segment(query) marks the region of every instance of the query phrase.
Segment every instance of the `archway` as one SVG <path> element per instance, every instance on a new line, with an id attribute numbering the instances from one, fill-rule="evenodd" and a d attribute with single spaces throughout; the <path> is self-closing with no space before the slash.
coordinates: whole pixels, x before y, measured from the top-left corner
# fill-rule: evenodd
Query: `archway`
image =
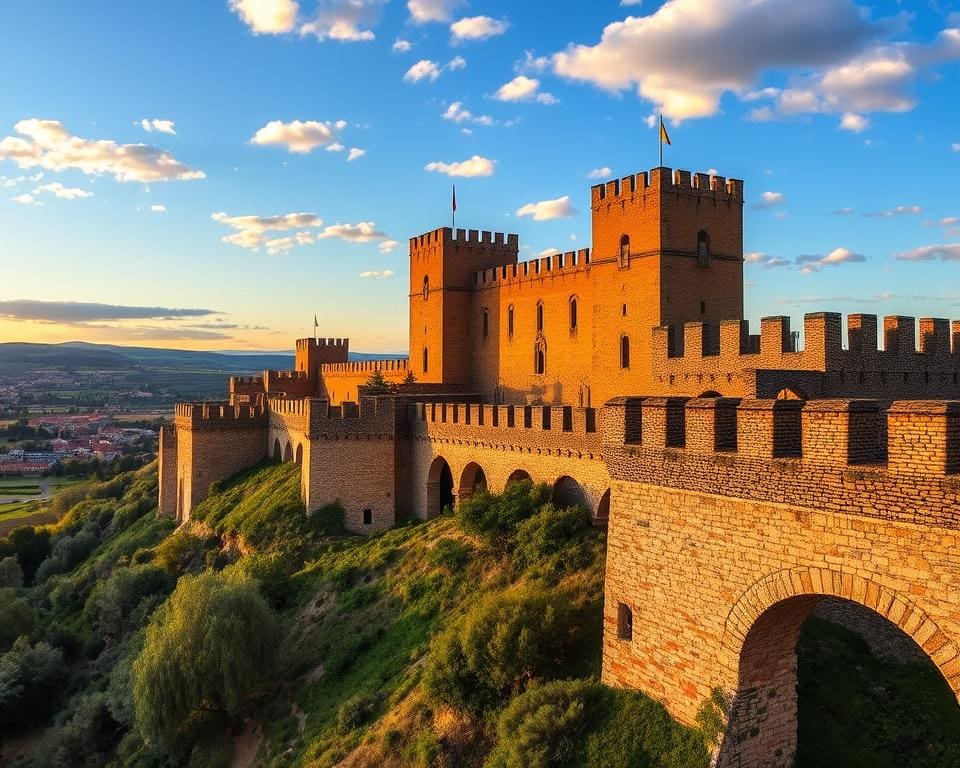
<path id="1" fill-rule="evenodd" d="M 458 491 L 458 499 L 462 501 L 470 499 L 477 490 L 486 489 L 487 483 L 484 471 L 480 465 L 474 462 L 470 462 L 464 469 L 461 475 L 460 483 Z"/>
<path id="2" fill-rule="evenodd" d="M 552 494 L 552 501 L 555 507 L 564 508 L 576 506 L 580 506 L 589 509 L 586 494 L 581 485 L 575 480 L 568 476 L 561 476 L 554 484 Z"/>
<path id="3" fill-rule="evenodd" d="M 518 482 L 527 481 L 532 482 L 532 478 L 528 472 L 522 469 L 517 469 L 511 473 L 506 482 L 505 487 L 507 487 Z"/>
<path id="4" fill-rule="evenodd" d="M 431 464 L 428 474 L 426 486 L 427 494 L 427 506 L 426 513 L 428 519 L 439 516 L 446 507 L 453 507 L 454 501 L 453 489 L 454 485 L 452 473 L 446 460 L 438 455 Z"/>
<path id="5" fill-rule="evenodd" d="M 291 443 L 288 440 L 284 448 L 283 459 L 284 462 L 288 462 L 293 460 L 293 455 Z"/>
<path id="6" fill-rule="evenodd" d="M 729 720 L 717 764 L 718 768 L 786 768 L 793 765 L 843 764 L 844 758 L 825 759 L 823 750 L 846 748 L 846 744 L 866 737 L 865 725 L 858 720 L 848 728 L 849 733 L 832 745 L 821 736 L 827 727 L 822 712 L 810 715 L 810 707 L 800 701 L 799 691 L 808 696 L 822 681 L 824 663 L 805 667 L 805 679 L 798 675 L 798 648 L 818 621 L 825 620 L 863 638 L 869 648 L 889 646 L 914 650 L 913 664 L 920 670 L 927 669 L 934 682 L 934 697 L 943 696 L 955 707 L 960 681 L 948 678 L 942 665 L 957 655 L 957 646 L 911 599 L 878 584 L 846 573 L 801 568 L 772 574 L 751 587 L 734 606 L 727 618 L 724 642 L 737 666 Z M 856 703 L 836 700 L 837 690 L 853 697 L 856 688 L 835 683 L 835 675 L 847 671 L 843 666 L 826 681 L 839 713 Z M 799 714 L 808 712 L 807 742 L 799 744 Z M 866 748 L 876 747 L 879 754 L 889 747 L 882 736 L 876 744 L 866 744 Z M 895 704 L 887 699 L 882 709 L 889 712 Z M 872 679 L 862 687 L 875 688 Z M 941 699 L 934 709 L 943 712 Z M 906 706 L 908 714 L 917 707 Z M 861 666 L 851 662 L 846 668 Z M 812 749 L 819 756 L 809 757 Z M 955 746 L 960 750 L 960 735 Z M 864 658 L 873 658 L 868 651 Z"/>
<path id="7" fill-rule="evenodd" d="M 602 496 L 599 502 L 593 518 L 594 524 L 600 526 L 606 526 L 609 519 L 610 495 L 610 489 L 607 489 Z"/>
<path id="8" fill-rule="evenodd" d="M 296 450 L 295 457 L 295 461 L 298 465 L 302 465 L 303 461 L 303 448 L 302 444 L 298 444 Z"/>
<path id="9" fill-rule="evenodd" d="M 278 462 L 282 461 L 283 457 L 281 444 L 279 438 L 277 438 L 274 443 L 272 458 Z"/>
<path id="10" fill-rule="evenodd" d="M 721 397 L 721 394 L 715 390 L 706 390 L 697 397 L 702 399 L 709 398 L 717 398 Z"/>

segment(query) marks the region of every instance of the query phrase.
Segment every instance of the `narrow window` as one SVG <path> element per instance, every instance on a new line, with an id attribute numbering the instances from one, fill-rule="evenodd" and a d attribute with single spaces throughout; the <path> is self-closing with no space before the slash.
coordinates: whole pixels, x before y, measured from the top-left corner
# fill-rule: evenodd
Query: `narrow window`
<path id="1" fill-rule="evenodd" d="M 489 312 L 488 308 L 484 307 L 483 309 L 482 328 L 482 335 L 483 339 L 487 339 L 489 335 Z"/>
<path id="2" fill-rule="evenodd" d="M 428 348 L 424 347 L 423 351 L 423 355 L 422 366 L 423 373 L 428 373 Z"/>
<path id="3" fill-rule="evenodd" d="M 537 304 L 536 316 L 537 328 L 538 333 L 542 333 L 544 324 L 544 310 L 542 301 Z"/>
<path id="4" fill-rule="evenodd" d="M 576 331 L 578 326 L 578 301 L 576 296 L 570 298 L 570 331 Z"/>
<path id="5" fill-rule="evenodd" d="M 373 521 L 372 519 L 373 515 L 372 510 L 368 508 L 363 510 L 363 525 L 371 525 Z"/>
<path id="6" fill-rule="evenodd" d="M 534 371 L 535 375 L 545 375 L 545 345 L 542 339 L 535 344 L 534 357 Z"/>
<path id="7" fill-rule="evenodd" d="M 710 257 L 709 234 L 705 231 L 701 230 L 698 234 L 697 239 L 697 263 L 699 267 L 704 268 L 709 266 Z"/>
<path id="8" fill-rule="evenodd" d="M 630 237 L 625 233 L 620 240 L 619 265 L 621 269 L 629 267 L 630 255 Z"/>
<path id="9" fill-rule="evenodd" d="M 627 316 L 627 304 L 625 303 L 623 304 L 622 305 L 622 316 L 625 317 Z"/>
<path id="10" fill-rule="evenodd" d="M 427 300 L 429 296 L 429 278 L 426 274 L 423 278 L 422 293 L 423 299 Z"/>
<path id="11" fill-rule="evenodd" d="M 508 316 L 507 321 L 508 331 L 508 335 L 511 339 L 514 334 L 514 308 L 511 304 L 508 309 Z"/>
<path id="12" fill-rule="evenodd" d="M 621 369 L 627 369 L 630 367 L 630 341 L 628 336 L 625 335 L 621 337 Z"/>
<path id="13" fill-rule="evenodd" d="M 632 610 L 623 603 L 618 603 L 618 610 L 617 622 L 618 630 L 618 638 L 622 640 L 632 641 L 633 628 L 632 625 Z"/>

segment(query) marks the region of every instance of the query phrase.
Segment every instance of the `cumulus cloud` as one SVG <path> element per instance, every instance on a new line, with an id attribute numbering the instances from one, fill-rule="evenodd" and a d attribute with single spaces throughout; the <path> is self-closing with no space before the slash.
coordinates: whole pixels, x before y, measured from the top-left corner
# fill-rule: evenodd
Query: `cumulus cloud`
<path id="1" fill-rule="evenodd" d="M 374 222 L 361 222 L 357 224 L 336 224 L 327 227 L 317 235 L 317 239 L 337 238 L 354 243 L 364 243 L 379 240 L 383 240 L 388 237 L 385 233 L 377 229 Z"/>
<path id="2" fill-rule="evenodd" d="M 140 122 L 141 127 L 148 132 L 159 132 L 174 135 L 176 134 L 173 121 L 160 119 L 151 119 L 143 118 Z"/>
<path id="3" fill-rule="evenodd" d="M 390 270 L 383 270 L 381 271 L 371 270 L 360 273 L 360 278 L 385 279 L 394 277 L 394 271 Z"/>
<path id="4" fill-rule="evenodd" d="M 364 157 L 366 153 L 366 150 L 361 148 L 353 147 L 348 151 L 347 161 L 351 162 L 357 159 Z"/>
<path id="5" fill-rule="evenodd" d="M 300 36 L 313 36 L 320 40 L 330 39 L 346 42 L 362 42 L 375 40 L 375 34 L 370 28 L 379 20 L 380 10 L 386 0 L 322 0 L 320 7 L 313 19 L 300 27 Z"/>
<path id="6" fill-rule="evenodd" d="M 430 22 L 442 22 L 449 21 L 455 9 L 466 5 L 466 0 L 408 0 L 407 5 L 412 20 L 418 24 Z"/>
<path id="7" fill-rule="evenodd" d="M 94 193 L 78 188 L 66 187 L 58 182 L 54 182 L 38 186 L 32 194 L 47 193 L 52 194 L 58 198 L 72 200 L 92 197 Z"/>
<path id="8" fill-rule="evenodd" d="M 450 30 L 454 41 L 482 40 L 503 34 L 509 26 L 507 20 L 498 20 L 488 16 L 481 15 L 461 19 L 450 25 Z"/>
<path id="9" fill-rule="evenodd" d="M 862 216 L 872 218 L 891 218 L 903 215 L 917 215 L 923 213 L 924 209 L 916 205 L 899 205 L 894 208 L 864 213 Z"/>
<path id="10" fill-rule="evenodd" d="M 436 80 L 440 75 L 442 70 L 438 63 L 431 60 L 424 59 L 417 62 L 408 69 L 403 78 L 407 82 L 415 83 L 428 78 L 431 82 Z"/>
<path id="11" fill-rule="evenodd" d="M 612 172 L 611 168 L 604 166 L 592 170 L 588 173 L 587 177 L 591 179 L 600 179 L 609 178 Z"/>
<path id="12" fill-rule="evenodd" d="M 751 264 L 755 264 L 764 269 L 775 268 L 788 266 L 792 263 L 787 259 L 760 252 L 751 252 L 744 255 L 745 262 Z"/>
<path id="13" fill-rule="evenodd" d="M 450 163 L 436 161 L 428 163 L 425 167 L 426 171 L 442 173 L 452 177 L 490 177 L 494 172 L 495 161 L 476 154 L 467 160 Z"/>
<path id="14" fill-rule="evenodd" d="M 753 205 L 755 209 L 771 208 L 782 204 L 785 200 L 784 194 L 780 192 L 770 191 L 764 191 L 760 197 L 760 202 Z"/>
<path id="15" fill-rule="evenodd" d="M 19 204 L 30 205 L 39 205 L 40 203 L 36 201 L 33 195 L 28 193 L 24 193 L 11 198 L 11 201 Z"/>
<path id="16" fill-rule="evenodd" d="M 642 98 L 649 100 L 674 120 L 712 116 L 718 111 L 722 94 L 732 92 L 753 98 L 776 97 L 776 106 L 753 112 L 754 120 L 799 111 L 863 112 L 908 108 L 912 101 L 905 93 L 920 69 L 957 56 L 957 30 L 948 30 L 929 45 L 884 42 L 903 27 L 903 18 L 874 21 L 852 0 L 698 0 L 671 0 L 652 13 L 608 24 L 596 45 L 572 45 L 552 58 L 555 73 L 615 92 L 634 87 Z M 810 74 L 796 87 L 777 94 L 763 93 L 760 81 L 766 72 L 793 69 Z"/>
<path id="17" fill-rule="evenodd" d="M 376 228 L 375 222 L 361 222 L 357 224 L 336 224 L 324 227 L 324 221 L 313 213 L 294 213 L 270 216 L 232 216 L 222 212 L 211 214 L 212 219 L 233 229 L 234 233 L 221 238 L 223 242 L 254 250 L 265 248 L 269 254 L 273 255 L 287 251 L 297 246 L 310 245 L 320 240 L 334 238 L 354 243 L 362 243 L 387 239 L 387 235 Z M 274 233 L 286 233 L 279 236 Z"/>
<path id="18" fill-rule="evenodd" d="M 269 122 L 257 131 L 251 139 L 251 143 L 263 146 L 272 145 L 286 146 L 290 153 L 308 153 L 319 146 L 334 145 L 338 137 L 338 133 L 348 124 L 344 121 L 303 121 L 297 120 L 287 123 L 276 120 Z"/>
<path id="19" fill-rule="evenodd" d="M 462 102 L 452 102 L 443 114 L 443 119 L 457 123 L 473 123 L 488 126 L 492 125 L 494 121 L 491 116 L 483 115 L 473 115 L 470 111 L 463 107 Z"/>
<path id="20" fill-rule="evenodd" d="M 391 47 L 391 50 L 396 53 L 405 53 L 410 51 L 413 47 L 412 43 L 404 39 L 397 38 Z"/>
<path id="21" fill-rule="evenodd" d="M 390 239 L 379 243 L 378 248 L 380 252 L 385 253 L 389 253 L 396 249 L 399 245 L 398 241 Z"/>
<path id="22" fill-rule="evenodd" d="M 255 34 L 280 34 L 292 31 L 296 24 L 299 8 L 298 3 L 293 0 L 230 0 L 230 7 Z"/>
<path id="23" fill-rule="evenodd" d="M 149 207 L 151 212 L 159 213 L 166 212 L 166 206 L 162 204 L 154 204 Z"/>
<path id="24" fill-rule="evenodd" d="M 844 247 L 838 247 L 826 254 L 810 254 L 798 256 L 796 262 L 800 267 L 801 272 L 807 274 L 818 271 L 822 268 L 828 266 L 836 266 L 847 263 L 866 262 L 865 256 Z"/>
<path id="25" fill-rule="evenodd" d="M 910 261 L 929 261 L 938 259 L 942 261 L 948 261 L 955 262 L 960 261 L 960 242 L 956 243 L 928 245 L 915 248 L 900 252 L 895 254 L 895 258 L 899 260 Z"/>
<path id="26" fill-rule="evenodd" d="M 540 81 L 535 78 L 531 78 L 524 75 L 519 75 L 501 86 L 494 95 L 498 100 L 511 102 L 528 101 L 534 101 L 544 104 L 557 104 L 557 99 L 551 94 L 540 90 Z"/>
<path id="27" fill-rule="evenodd" d="M 203 179 L 206 175 L 201 171 L 189 168 L 166 151 L 147 144 L 118 144 L 111 140 L 89 140 L 74 136 L 57 120 L 27 119 L 16 122 L 14 129 L 19 136 L 6 136 L 0 140 L 0 159 L 11 160 L 21 168 L 39 167 L 57 171 L 76 169 L 89 175 L 112 174 L 117 181 L 132 181 L 147 182 Z"/>
<path id="28" fill-rule="evenodd" d="M 197 308 L 182 308 L 130 306 L 97 303 L 20 299 L 14 300 L 0 301 L 0 317 L 13 320 L 53 323 L 73 323 L 135 319 L 160 319 L 164 320 L 193 317 L 202 317 L 220 313 L 216 310 Z"/>
<path id="29" fill-rule="evenodd" d="M 859 114 L 851 112 L 845 112 L 841 117 L 839 128 L 845 130 L 857 133 L 861 132 L 869 128 L 871 122 L 869 118 Z"/>
<path id="30" fill-rule="evenodd" d="M 570 199 L 568 195 L 552 200 L 546 200 L 526 204 L 517 209 L 516 215 L 520 217 L 530 217 L 535 221 L 545 221 L 576 216 L 577 212 L 570 204 Z"/>
<path id="31" fill-rule="evenodd" d="M 536 73 L 543 72 L 550 64 L 550 57 L 546 56 L 536 56 L 534 52 L 530 50 L 525 50 L 523 59 L 517 61 L 514 65 L 514 70 L 519 74 Z"/>

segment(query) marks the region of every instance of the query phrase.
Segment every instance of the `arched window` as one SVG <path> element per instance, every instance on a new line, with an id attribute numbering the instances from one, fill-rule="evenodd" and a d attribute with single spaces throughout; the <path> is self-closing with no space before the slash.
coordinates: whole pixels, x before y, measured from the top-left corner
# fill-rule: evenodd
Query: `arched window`
<path id="1" fill-rule="evenodd" d="M 423 350 L 422 361 L 422 370 L 425 375 L 428 371 L 428 348 L 424 346 Z"/>
<path id="2" fill-rule="evenodd" d="M 620 248 L 618 264 L 621 269 L 629 267 L 630 255 L 630 239 L 628 234 L 623 234 L 620 240 Z"/>
<path id="3" fill-rule="evenodd" d="M 482 328 L 482 338 L 485 340 L 489 337 L 489 311 L 487 307 L 483 307 Z"/>
<path id="4" fill-rule="evenodd" d="M 544 326 L 544 312 L 543 301 L 538 301 L 536 311 L 536 316 L 537 332 L 542 334 Z"/>
<path id="5" fill-rule="evenodd" d="M 570 328 L 571 332 L 576 332 L 578 325 L 578 300 L 576 296 L 572 296 L 569 301 L 569 306 Z"/>
<path id="6" fill-rule="evenodd" d="M 512 338 L 514 334 L 514 306 L 511 304 L 508 308 L 507 318 L 508 334 L 509 337 Z"/>
<path id="7" fill-rule="evenodd" d="M 710 258 L 709 234 L 705 231 L 701 230 L 698 234 L 697 239 L 697 263 L 699 267 L 704 268 L 709 266 Z"/>
<path id="8" fill-rule="evenodd" d="M 619 639 L 628 641 L 632 640 L 633 627 L 632 624 L 632 610 L 625 604 L 619 602 L 618 607 L 617 623 Z"/>
<path id="9" fill-rule="evenodd" d="M 539 339 L 535 345 L 534 354 L 534 371 L 535 375 L 545 375 L 545 362 L 546 346 L 543 339 Z"/>
<path id="10" fill-rule="evenodd" d="M 621 337 L 620 348 L 620 354 L 621 358 L 620 365 L 621 369 L 628 369 L 630 366 L 630 341 L 628 335 L 624 335 Z"/>
<path id="11" fill-rule="evenodd" d="M 423 278 L 422 291 L 423 300 L 427 300 L 429 296 L 429 277 L 425 274 Z"/>

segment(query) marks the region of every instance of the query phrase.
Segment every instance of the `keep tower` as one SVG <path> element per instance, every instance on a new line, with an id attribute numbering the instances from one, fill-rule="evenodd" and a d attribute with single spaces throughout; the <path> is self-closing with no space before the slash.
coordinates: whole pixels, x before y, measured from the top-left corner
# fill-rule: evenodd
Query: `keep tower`
<path id="1" fill-rule="evenodd" d="M 410 239 L 410 368 L 419 382 L 469 385 L 472 380 L 471 330 L 470 325 L 472 291 L 474 287 L 474 274 L 480 271 L 517 263 L 519 245 L 519 235 L 443 227 Z"/>

